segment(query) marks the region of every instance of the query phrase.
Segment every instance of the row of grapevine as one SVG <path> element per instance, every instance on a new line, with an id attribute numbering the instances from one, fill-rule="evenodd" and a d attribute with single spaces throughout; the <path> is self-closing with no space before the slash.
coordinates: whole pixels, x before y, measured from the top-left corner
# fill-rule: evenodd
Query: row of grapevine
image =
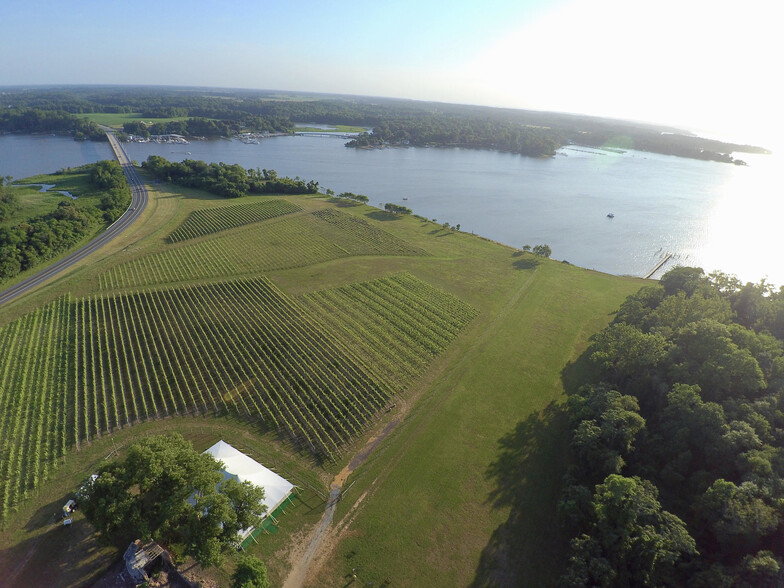
<path id="1" fill-rule="evenodd" d="M 174 243 L 203 236 L 273 218 L 302 210 L 300 206 L 287 200 L 275 199 L 237 205 L 212 208 L 194 211 L 166 238 L 169 243 Z"/>
<path id="2" fill-rule="evenodd" d="M 346 251 L 310 230 L 310 223 L 298 217 L 288 218 L 284 217 L 238 229 L 217 237 L 173 247 L 117 265 L 99 277 L 102 289 L 107 290 L 163 284 L 209 278 L 224 278 L 308 265 L 347 256 Z"/>
<path id="3" fill-rule="evenodd" d="M 211 278 L 227 278 L 310 265 L 354 255 L 424 255 L 423 251 L 372 225 L 365 221 L 337 211 L 329 209 L 306 215 L 273 219 L 258 223 L 212 238 L 170 247 L 165 250 L 137 258 L 118 265 L 98 277 L 103 290 L 132 288 Z"/>
<path id="4" fill-rule="evenodd" d="M 201 286 L 191 286 L 108 297 L 98 296 L 78 302 L 80 363 L 76 370 L 85 417 L 80 421 L 80 437 L 85 438 L 141 420 L 176 413 L 231 410 L 267 421 L 270 426 L 286 432 L 290 437 L 319 454 L 330 456 L 363 430 L 370 418 L 384 405 L 393 392 L 352 353 L 308 317 L 304 310 L 263 277 Z"/>
<path id="5" fill-rule="evenodd" d="M 30 492 L 49 476 L 70 443 L 69 430 L 73 426 L 67 393 L 71 376 L 68 370 L 68 358 L 71 329 L 70 304 L 66 298 L 61 298 L 20 318 L 0 330 L 0 520 Z"/>
<path id="6" fill-rule="evenodd" d="M 320 231 L 326 237 L 331 239 L 336 234 L 334 228 L 338 229 L 336 241 L 352 255 L 380 255 L 411 256 L 426 255 L 425 251 L 411 245 L 405 241 L 371 224 L 365 220 L 330 208 L 312 212 L 312 216 L 324 222 L 315 224 L 315 229 Z M 334 230 L 325 231 L 326 226 Z"/>
<path id="7" fill-rule="evenodd" d="M 434 287 L 408 273 L 402 273 L 387 277 L 308 294 L 301 297 L 301 303 L 362 356 L 372 358 L 373 369 L 399 388 L 403 387 L 431 361 L 433 357 L 442 351 L 476 315 L 476 310 L 458 298 Z"/>

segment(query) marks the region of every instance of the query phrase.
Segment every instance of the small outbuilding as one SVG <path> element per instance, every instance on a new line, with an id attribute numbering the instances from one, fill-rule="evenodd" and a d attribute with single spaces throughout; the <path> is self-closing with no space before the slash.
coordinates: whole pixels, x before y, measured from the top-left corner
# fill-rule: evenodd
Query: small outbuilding
<path id="1" fill-rule="evenodd" d="M 139 584 L 149 580 L 148 574 L 150 570 L 156 563 L 157 558 L 164 552 L 163 548 L 154 542 L 143 544 L 140 540 L 136 540 L 129 545 L 124 555 L 124 559 L 126 566 L 126 570 L 133 582 Z"/>

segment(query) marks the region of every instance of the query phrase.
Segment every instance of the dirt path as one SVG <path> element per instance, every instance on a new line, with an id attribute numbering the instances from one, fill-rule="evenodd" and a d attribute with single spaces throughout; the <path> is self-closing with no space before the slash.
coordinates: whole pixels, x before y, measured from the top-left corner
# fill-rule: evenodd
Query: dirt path
<path id="1" fill-rule="evenodd" d="M 364 463 L 381 441 L 386 438 L 389 434 L 400 422 L 407 411 L 405 410 L 394 419 L 388 423 L 379 435 L 371 437 L 365 445 L 354 457 L 334 478 L 331 485 L 331 489 L 325 512 L 316 528 L 312 534 L 309 545 L 297 562 L 294 563 L 282 588 L 301 588 L 304 584 L 311 564 L 317 555 L 323 539 L 331 525 L 337 505 L 340 500 L 342 487 L 348 478 L 355 469 Z"/>
<path id="2" fill-rule="evenodd" d="M 310 538 L 310 542 L 302 555 L 292 566 L 283 588 L 303 588 L 312 564 L 315 560 L 324 560 L 324 554 L 320 553 L 323 540 L 329 532 L 337 505 L 340 500 L 342 487 L 353 471 L 363 464 L 377 447 L 404 419 L 414 402 L 399 402 L 403 405 L 395 418 L 390 421 L 378 435 L 371 437 L 363 447 L 341 471 L 336 475 L 331 484 L 331 491 L 324 514 Z M 498 314 L 487 326 L 482 333 L 466 351 L 461 359 L 443 374 L 441 378 L 448 377 L 464 364 L 468 356 L 484 342 L 493 328 L 511 309 L 518 301 L 536 273 L 535 269 L 528 278 L 517 290 Z M 334 541 L 328 541 L 327 550 L 334 546 Z M 344 529 L 349 525 L 342 525 Z"/>

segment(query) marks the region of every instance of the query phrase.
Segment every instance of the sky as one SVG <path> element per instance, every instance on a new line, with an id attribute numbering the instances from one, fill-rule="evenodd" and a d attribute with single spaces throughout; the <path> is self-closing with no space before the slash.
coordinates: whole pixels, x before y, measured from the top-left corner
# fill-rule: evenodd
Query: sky
<path id="1" fill-rule="evenodd" d="M 784 135 L 778 108 L 783 98 L 777 61 L 784 55 L 784 35 L 776 34 L 782 9 L 772 0 L 452 0 L 340 1 L 137 0 L 123 3 L 103 0 L 1 0 L 0 5 L 0 86 L 43 84 L 138 84 L 231 87 L 381 96 L 580 113 L 668 124 L 729 140 L 770 145 Z"/>

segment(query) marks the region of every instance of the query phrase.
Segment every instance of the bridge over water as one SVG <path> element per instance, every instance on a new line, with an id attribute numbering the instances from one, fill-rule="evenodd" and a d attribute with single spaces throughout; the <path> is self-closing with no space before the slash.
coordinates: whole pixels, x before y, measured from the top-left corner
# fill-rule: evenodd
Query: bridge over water
<path id="1" fill-rule="evenodd" d="M 141 215 L 148 201 L 148 193 L 126 153 L 114 134 L 104 127 L 112 149 L 123 170 L 131 189 L 131 203 L 124 213 L 100 235 L 84 246 L 42 270 L 6 289 L 0 292 L 0 305 L 7 303 L 29 292 L 50 279 L 66 270 L 100 248 L 118 235 L 135 221 Z"/>

